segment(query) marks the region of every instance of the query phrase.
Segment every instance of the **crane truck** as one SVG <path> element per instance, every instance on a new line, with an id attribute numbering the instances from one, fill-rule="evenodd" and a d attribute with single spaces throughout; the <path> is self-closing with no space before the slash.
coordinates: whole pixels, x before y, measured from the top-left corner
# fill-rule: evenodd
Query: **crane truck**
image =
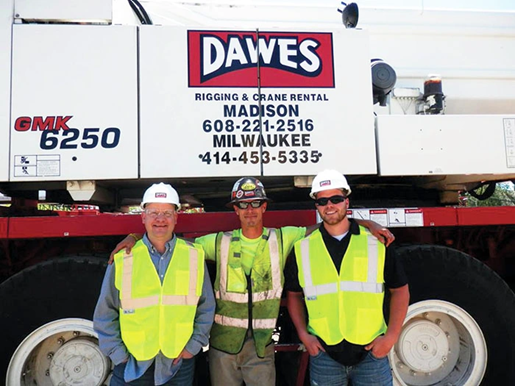
<path id="1" fill-rule="evenodd" d="M 432 1 L 387 7 L 362 1 L 335 12 L 339 4 L 332 1 L 270 1 L 77 0 L 2 0 L 0 6 L 0 191 L 11 200 L 0 208 L 0 377 L 9 385 L 106 385 L 113 365 L 101 354 L 91 320 L 109 253 L 124 234 L 143 231 L 140 217 L 126 209 L 138 204 L 144 189 L 154 182 L 167 181 L 179 191 L 183 205 L 204 210 L 179 216 L 177 234 L 189 237 L 238 227 L 237 217 L 223 209 L 234 181 L 245 174 L 260 177 L 274 201 L 265 216 L 265 226 L 310 225 L 318 220 L 308 193 L 313 176 L 325 168 L 337 169 L 346 175 L 353 189 L 349 217 L 371 219 L 392 229 L 400 245 L 399 254 L 408 275 L 411 295 L 410 306 L 399 341 L 388 355 L 396 385 L 515 385 L 515 297 L 509 286 L 515 279 L 515 206 L 466 208 L 459 204 L 461 191 L 485 199 L 499 182 L 515 180 L 515 11 L 511 10 L 461 10 L 431 8 Z M 281 358 L 300 348 L 285 314 L 283 325 L 278 326 L 277 352 L 278 374 L 286 372 Z M 307 354 L 297 351 L 295 358 L 293 382 L 304 384 Z M 286 375 L 277 384 L 291 384 Z"/>

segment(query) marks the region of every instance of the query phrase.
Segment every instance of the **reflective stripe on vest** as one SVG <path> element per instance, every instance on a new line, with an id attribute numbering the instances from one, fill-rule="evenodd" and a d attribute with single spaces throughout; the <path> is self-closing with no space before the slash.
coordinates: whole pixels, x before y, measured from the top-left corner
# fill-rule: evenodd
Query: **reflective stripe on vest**
<path id="1" fill-rule="evenodd" d="M 378 263 L 378 240 L 373 236 L 369 235 L 367 238 L 368 248 L 368 267 L 367 282 L 346 281 L 339 281 L 340 291 L 355 292 L 380 293 L 384 292 L 384 283 L 377 283 Z M 315 297 L 318 295 L 332 294 L 338 292 L 338 287 L 337 283 L 331 283 L 319 285 L 313 285 L 309 256 L 309 237 L 301 241 L 301 247 L 302 263 L 305 287 L 303 290 L 306 297 Z"/>
<path id="2" fill-rule="evenodd" d="M 133 310 L 146 307 L 158 305 L 159 303 L 159 295 L 142 298 L 132 298 L 132 285 L 133 263 L 133 256 L 131 252 L 130 254 L 125 254 L 123 258 L 123 268 L 122 289 L 121 293 L 122 297 L 120 300 L 122 309 L 131 309 Z M 197 305 L 199 298 L 196 293 L 196 289 L 198 270 L 198 250 L 194 248 L 189 248 L 189 270 L 190 274 L 189 287 L 189 295 L 162 295 L 162 305 Z"/>
<path id="3" fill-rule="evenodd" d="M 268 239 L 268 244 L 271 267 L 272 283 L 272 289 L 266 291 L 258 292 L 252 294 L 252 302 L 256 302 L 273 299 L 280 299 L 282 292 L 280 259 L 278 242 L 275 230 L 271 229 L 268 235 L 263 234 L 261 238 Z M 227 292 L 227 283 L 228 267 L 230 244 L 234 241 L 239 241 L 239 238 L 233 237 L 231 233 L 224 233 L 222 237 L 220 251 L 220 277 L 219 290 L 215 290 L 215 298 L 231 301 L 237 303 L 248 303 L 248 293 L 243 293 Z"/>
<path id="4" fill-rule="evenodd" d="M 215 323 L 225 326 L 242 328 L 247 330 L 248 324 L 248 319 L 243 319 L 228 317 L 220 314 L 216 314 L 214 319 Z M 276 318 L 272 319 L 252 319 L 252 325 L 253 329 L 274 329 L 276 325 Z"/>

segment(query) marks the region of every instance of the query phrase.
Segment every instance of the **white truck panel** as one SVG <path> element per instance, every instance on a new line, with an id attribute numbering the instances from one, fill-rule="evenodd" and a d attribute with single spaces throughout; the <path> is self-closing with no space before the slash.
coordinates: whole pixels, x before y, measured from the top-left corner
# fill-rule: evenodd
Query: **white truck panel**
<path id="1" fill-rule="evenodd" d="M 392 116 L 377 116 L 377 132 L 379 172 L 381 176 L 418 175 L 422 176 L 435 175 L 480 174 L 515 174 L 515 115 L 448 115 L 416 116 L 393 115 Z"/>
<path id="2" fill-rule="evenodd" d="M 37 25 L 13 25 L 13 44 L 16 48 L 13 54 L 10 168 L 10 181 L 109 179 L 137 178 L 137 87 L 136 28 L 123 26 Z"/>
<path id="3" fill-rule="evenodd" d="M 232 102 L 195 101 L 197 93 L 207 94 L 201 89 L 188 87 L 188 31 L 185 27 L 158 26 L 141 26 L 140 31 L 140 64 L 141 166 L 141 178 L 148 178 L 225 176 L 260 175 L 259 163 L 235 163 L 232 159 L 227 163 L 221 160 L 224 154 L 213 149 L 213 134 L 204 132 L 202 123 L 213 126 L 222 114 L 220 104 Z M 240 90 L 233 88 L 208 90 L 210 94 L 235 95 L 241 99 Z M 256 93 L 255 89 L 244 89 L 245 93 Z"/>
<path id="4" fill-rule="evenodd" d="M 203 35 L 213 33 L 231 47 L 232 62 L 248 64 L 241 54 L 244 50 L 224 41 L 231 35 L 254 37 L 256 30 L 187 30 L 182 27 L 142 27 L 140 31 L 141 129 L 141 178 L 261 175 L 315 175 L 320 169 L 342 164 L 342 159 L 359 159 L 359 162 L 343 162 L 343 172 L 350 174 L 375 174 L 376 170 L 369 55 L 366 32 L 341 30 L 328 32 L 269 30 L 259 31 L 259 36 L 270 41 L 277 36 L 277 46 L 282 39 L 293 38 L 294 42 L 319 41 L 322 70 L 318 76 L 298 78 L 302 59 L 291 73 L 277 64 L 289 61 L 276 51 L 272 65 L 264 64 L 259 70 L 253 65 L 201 81 L 195 80 L 205 64 L 200 48 Z M 223 62 L 227 64 L 230 60 L 228 53 Z M 318 60 L 303 64 L 308 67 Z M 352 52 L 352 61 L 347 55 Z"/>
<path id="5" fill-rule="evenodd" d="M 48 21 L 46 20 L 59 21 L 71 21 L 76 22 L 80 21 L 85 22 L 96 21 L 109 22 L 112 18 L 112 0 L 43 0 L 15 0 L 15 17 L 27 20 Z"/>
<path id="6" fill-rule="evenodd" d="M 314 128 L 310 133 L 309 146 L 273 149 L 262 148 L 269 151 L 272 158 L 281 150 L 286 150 L 288 162 L 282 163 L 272 161 L 264 164 L 264 175 L 269 176 L 292 175 L 316 175 L 320 170 L 338 167 L 342 173 L 350 175 L 363 174 L 376 174 L 374 126 L 370 72 L 369 39 L 366 31 L 340 29 L 332 30 L 333 44 L 335 87 L 306 89 L 284 88 L 263 91 L 272 94 L 285 94 L 288 101 L 300 94 L 315 94 L 323 96 L 323 101 L 308 101 L 298 102 L 300 116 L 294 120 L 312 120 Z M 311 155 L 319 153 L 319 162 L 313 162 L 316 158 Z M 298 157 L 297 161 L 289 154 L 293 151 Z M 300 132 L 298 126 L 295 132 Z"/>
<path id="7" fill-rule="evenodd" d="M 9 142 L 10 110 L 10 87 L 11 65 L 11 37 L 12 31 L 11 24 L 12 20 L 4 16 L 0 22 L 0 136 L 3 140 L 0 141 L 0 182 L 8 181 L 9 169 Z M 0 1 L 0 15 L 8 15 L 12 14 L 13 0 Z"/>

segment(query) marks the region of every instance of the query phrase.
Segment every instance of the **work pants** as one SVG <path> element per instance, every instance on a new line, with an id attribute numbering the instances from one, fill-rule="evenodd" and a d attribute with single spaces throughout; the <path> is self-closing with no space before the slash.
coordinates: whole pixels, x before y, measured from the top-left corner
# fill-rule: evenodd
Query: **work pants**
<path id="1" fill-rule="evenodd" d="M 244 381 L 246 386 L 275 386 L 275 379 L 274 344 L 272 343 L 267 346 L 265 350 L 265 357 L 260 359 L 257 355 L 253 338 L 247 338 L 241 351 L 237 354 L 230 354 L 211 348 L 209 350 L 209 366 L 212 386 L 241 386 Z"/>

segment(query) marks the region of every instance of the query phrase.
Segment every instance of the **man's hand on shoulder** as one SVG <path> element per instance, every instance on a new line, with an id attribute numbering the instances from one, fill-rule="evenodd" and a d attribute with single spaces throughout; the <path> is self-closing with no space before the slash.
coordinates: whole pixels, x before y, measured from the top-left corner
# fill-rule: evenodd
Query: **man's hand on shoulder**
<path id="1" fill-rule="evenodd" d="M 369 232 L 388 247 L 395 239 L 395 237 L 389 229 L 371 220 L 358 219 L 354 219 L 359 225 L 363 226 L 369 230 Z"/>
<path id="2" fill-rule="evenodd" d="M 114 260 L 114 257 L 116 253 L 123 249 L 125 249 L 127 254 L 129 254 L 136 243 L 138 239 L 139 240 L 140 240 L 142 236 L 138 234 L 131 234 L 127 236 L 120 242 L 119 242 L 111 253 L 109 259 L 108 264 L 112 264 Z"/>
<path id="3" fill-rule="evenodd" d="M 306 230 L 305 237 L 309 236 L 312 232 L 320 227 L 320 224 L 318 223 L 306 227 Z"/>

